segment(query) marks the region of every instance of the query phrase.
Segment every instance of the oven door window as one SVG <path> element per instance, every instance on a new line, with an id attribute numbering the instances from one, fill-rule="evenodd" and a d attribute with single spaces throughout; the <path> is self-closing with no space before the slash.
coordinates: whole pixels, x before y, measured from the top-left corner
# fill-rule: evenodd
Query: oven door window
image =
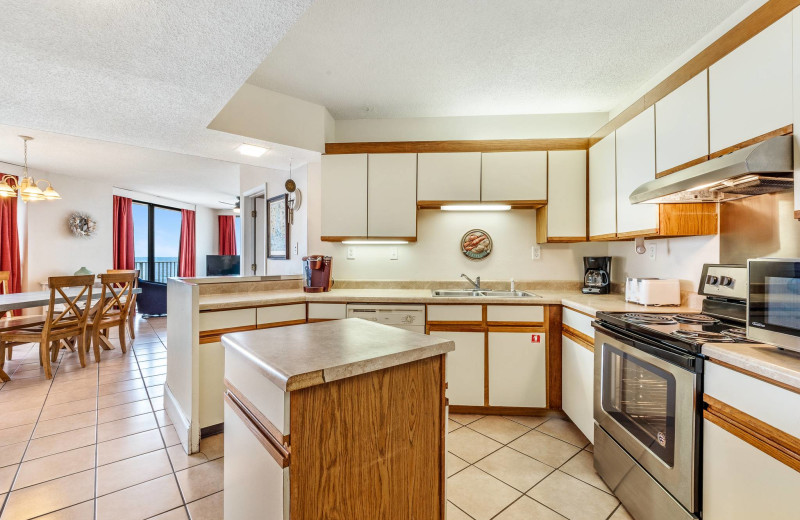
<path id="1" fill-rule="evenodd" d="M 674 376 L 668 372 L 605 343 L 603 347 L 602 378 L 602 406 L 604 411 L 666 464 L 672 467 L 674 462 L 675 438 L 675 412 L 676 384 Z"/>

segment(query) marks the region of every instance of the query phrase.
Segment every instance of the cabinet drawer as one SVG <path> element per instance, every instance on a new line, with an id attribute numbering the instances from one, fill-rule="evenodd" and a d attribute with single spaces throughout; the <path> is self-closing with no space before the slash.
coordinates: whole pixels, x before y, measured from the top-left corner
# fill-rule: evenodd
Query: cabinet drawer
<path id="1" fill-rule="evenodd" d="M 256 325 L 256 309 L 238 309 L 234 310 L 205 312 L 201 312 L 199 316 L 200 331 L 216 330 Z"/>
<path id="2" fill-rule="evenodd" d="M 301 304 L 284 305 L 258 308 L 256 316 L 257 325 L 286 322 L 290 321 L 305 320 L 306 316 L 306 305 L 301 303 Z"/>
<path id="3" fill-rule="evenodd" d="M 706 394 L 722 402 L 793 436 L 800 437 L 800 395 L 790 391 L 711 362 L 705 364 L 705 372 L 704 381 Z"/>
<path id="4" fill-rule="evenodd" d="M 543 323 L 544 319 L 544 308 L 540 306 L 502 305 L 487 305 L 487 321 L 492 322 L 527 323 Z"/>
<path id="5" fill-rule="evenodd" d="M 482 322 L 482 309 L 481 305 L 427 305 L 427 320 L 430 322 Z"/>
<path id="6" fill-rule="evenodd" d="M 594 318 L 581 313 L 564 306 L 562 314 L 562 324 L 589 337 L 593 342 L 594 338 L 594 330 L 591 324 L 594 320 Z"/>
<path id="7" fill-rule="evenodd" d="M 346 319 L 346 304 L 308 303 L 308 319 Z"/>
<path id="8" fill-rule="evenodd" d="M 225 349 L 224 368 L 224 379 L 234 386 L 238 392 L 249 400 L 259 413 L 263 415 L 270 423 L 280 430 L 283 435 L 289 435 L 290 419 L 290 392 L 284 392 L 264 377 L 253 364 L 236 351 L 229 349 Z"/>

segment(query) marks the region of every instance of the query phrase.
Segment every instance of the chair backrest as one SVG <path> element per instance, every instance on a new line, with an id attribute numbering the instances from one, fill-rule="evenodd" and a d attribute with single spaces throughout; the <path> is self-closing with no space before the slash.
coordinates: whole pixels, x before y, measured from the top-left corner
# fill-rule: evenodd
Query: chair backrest
<path id="1" fill-rule="evenodd" d="M 89 310 L 91 306 L 92 290 L 95 279 L 94 275 L 81 275 L 79 276 L 61 276 L 48 278 L 48 283 L 50 290 L 50 297 L 48 309 L 43 331 L 43 337 L 47 336 L 52 329 L 60 327 L 77 325 L 80 329 L 84 327 L 89 314 Z M 62 310 L 56 310 L 56 299 L 59 295 L 64 301 Z M 81 304 L 81 299 L 85 296 L 85 303 Z M 70 291 L 66 289 L 75 289 Z"/>
<path id="2" fill-rule="evenodd" d="M 98 275 L 102 284 L 101 295 L 97 319 L 101 319 L 114 311 L 124 315 L 128 312 L 133 301 L 133 291 L 135 282 L 137 278 L 137 271 L 130 270 L 128 271 L 102 274 Z"/>
<path id="3" fill-rule="evenodd" d="M 11 275 L 10 271 L 0 271 L 0 289 L 2 290 L 2 294 L 9 294 L 10 276 Z M 4 312 L 0 312 L 0 317 L 7 316 L 11 316 L 13 312 L 9 311 Z"/>

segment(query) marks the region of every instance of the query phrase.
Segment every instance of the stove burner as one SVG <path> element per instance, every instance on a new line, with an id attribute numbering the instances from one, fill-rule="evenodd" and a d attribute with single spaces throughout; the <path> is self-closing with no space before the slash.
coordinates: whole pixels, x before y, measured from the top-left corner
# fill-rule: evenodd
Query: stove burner
<path id="1" fill-rule="evenodd" d="M 746 329 L 742 328 L 733 328 L 722 331 L 721 334 L 738 341 L 747 341 L 746 334 Z"/>
<path id="2" fill-rule="evenodd" d="M 678 314 L 673 316 L 673 319 L 680 323 L 688 324 L 701 325 L 718 323 L 720 321 L 715 318 L 702 314 Z"/>
<path id="3" fill-rule="evenodd" d="M 734 340 L 730 337 L 720 333 L 715 332 L 703 331 L 678 330 L 671 332 L 671 335 L 682 339 L 698 343 L 715 342 L 733 342 Z"/>
<path id="4" fill-rule="evenodd" d="M 674 324 L 677 322 L 668 315 L 635 313 L 625 313 L 622 318 L 631 323 L 647 325 L 651 324 L 658 325 Z"/>

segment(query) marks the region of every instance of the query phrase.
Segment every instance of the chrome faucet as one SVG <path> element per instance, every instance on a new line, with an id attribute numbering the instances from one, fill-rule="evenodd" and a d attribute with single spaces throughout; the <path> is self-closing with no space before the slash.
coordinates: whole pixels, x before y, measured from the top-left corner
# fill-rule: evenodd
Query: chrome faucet
<path id="1" fill-rule="evenodd" d="M 462 273 L 461 276 L 471 283 L 474 287 L 475 290 L 481 290 L 480 283 L 480 277 L 478 276 L 475 281 L 474 281 L 465 274 Z"/>

